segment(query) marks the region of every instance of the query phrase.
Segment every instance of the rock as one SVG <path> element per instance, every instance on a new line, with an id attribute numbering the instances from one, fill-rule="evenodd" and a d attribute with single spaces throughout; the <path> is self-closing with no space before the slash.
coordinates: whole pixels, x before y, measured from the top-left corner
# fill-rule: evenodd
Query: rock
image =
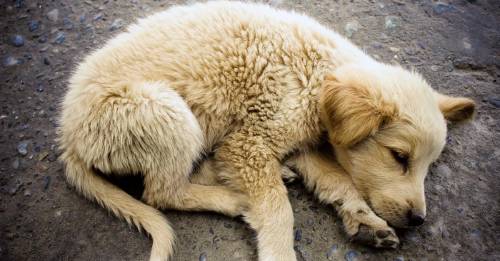
<path id="1" fill-rule="evenodd" d="M 450 168 L 445 164 L 439 164 L 436 169 L 436 172 L 438 176 L 442 176 L 443 178 L 447 178 L 451 176 L 452 172 Z"/>
<path id="2" fill-rule="evenodd" d="M 24 195 L 24 196 L 28 197 L 31 196 L 31 191 L 30 190 L 25 190 Z"/>
<path id="3" fill-rule="evenodd" d="M 396 257 L 394 261 L 404 261 L 404 257 L 400 256 Z"/>
<path id="4" fill-rule="evenodd" d="M 385 27 L 386 29 L 391 30 L 395 29 L 400 26 L 400 18 L 396 16 L 388 16 L 386 17 L 385 18 Z"/>
<path id="5" fill-rule="evenodd" d="M 19 9 L 20 8 L 24 7 L 24 0 L 16 0 L 15 3 L 15 7 Z"/>
<path id="6" fill-rule="evenodd" d="M 21 35 L 15 35 L 11 37 L 11 44 L 16 47 L 20 47 L 23 46 L 25 41 L 23 36 Z"/>
<path id="7" fill-rule="evenodd" d="M 51 178 L 50 176 L 46 176 L 43 178 L 44 182 L 44 191 L 46 191 L 49 187 L 51 182 Z"/>
<path id="8" fill-rule="evenodd" d="M 52 10 L 47 13 L 47 17 L 50 21 L 55 22 L 57 22 L 59 14 L 59 10 L 58 9 L 54 9 Z"/>
<path id="9" fill-rule="evenodd" d="M 437 1 L 439 2 L 434 3 L 433 10 L 436 14 L 441 14 L 452 11 L 455 9 L 452 5 L 443 2 Z"/>
<path id="10" fill-rule="evenodd" d="M 50 60 L 46 57 L 43 58 L 43 63 L 46 65 L 50 65 Z"/>
<path id="11" fill-rule="evenodd" d="M 109 29 L 111 31 L 117 30 L 121 28 L 123 25 L 123 20 L 118 18 L 119 19 L 115 19 L 112 23 Z"/>
<path id="12" fill-rule="evenodd" d="M 359 252 L 358 252 L 354 250 L 350 250 L 348 251 L 347 251 L 344 257 L 346 261 L 354 261 L 358 260 L 358 256 L 360 255 Z"/>
<path id="13" fill-rule="evenodd" d="M 40 25 L 40 21 L 35 20 L 31 20 L 33 21 L 30 21 L 28 27 L 29 27 L 29 31 L 32 32 L 33 32 L 39 29 Z"/>
<path id="14" fill-rule="evenodd" d="M 439 70 L 439 66 L 435 65 L 432 65 L 430 68 L 431 70 L 435 72 Z"/>
<path id="15" fill-rule="evenodd" d="M 487 101 L 491 104 L 497 108 L 500 108 L 500 98 L 489 98 Z"/>
<path id="16" fill-rule="evenodd" d="M 63 20 L 63 25 L 65 29 L 69 30 L 73 29 L 73 24 L 69 18 L 67 17 L 66 16 Z"/>
<path id="17" fill-rule="evenodd" d="M 83 14 L 79 16 L 79 21 L 80 23 L 84 23 L 86 20 L 86 16 L 87 15 Z"/>
<path id="18" fill-rule="evenodd" d="M 345 25 L 344 30 L 346 34 L 347 37 L 351 38 L 353 34 L 359 30 L 360 26 L 359 22 L 357 21 L 353 21 L 349 22 Z"/>
<path id="19" fill-rule="evenodd" d="M 301 229 L 297 229 L 295 230 L 294 239 L 296 241 L 301 241 L 302 237 L 302 233 Z"/>
<path id="20" fill-rule="evenodd" d="M 42 35 L 38 38 L 38 42 L 40 43 L 44 43 L 47 42 L 47 37 L 44 33 L 44 35 Z"/>
<path id="21" fill-rule="evenodd" d="M 14 169 L 18 169 L 20 166 L 20 162 L 19 158 L 16 158 L 12 163 L 12 168 Z"/>
<path id="22" fill-rule="evenodd" d="M 93 17 L 94 22 L 95 21 L 97 21 L 102 19 L 103 17 L 104 16 L 102 12 L 101 12 L 97 14 Z"/>
<path id="23" fill-rule="evenodd" d="M 23 60 L 21 59 L 16 58 L 11 56 L 7 56 L 3 61 L 2 64 L 6 67 L 8 67 L 21 64 L 23 63 Z"/>
<path id="24" fill-rule="evenodd" d="M 199 260 L 200 261 L 207 261 L 207 254 L 206 253 L 202 253 L 201 255 L 200 253 Z"/>
<path id="25" fill-rule="evenodd" d="M 335 260 L 335 256 L 338 251 L 338 246 L 335 244 L 331 246 L 328 251 L 326 255 L 327 259 L 330 260 Z"/>
<path id="26" fill-rule="evenodd" d="M 65 40 L 65 33 L 63 32 L 58 32 L 55 38 L 54 43 L 58 44 L 62 44 Z"/>
<path id="27" fill-rule="evenodd" d="M 27 155 L 28 151 L 27 149 L 28 145 L 28 141 L 23 141 L 18 144 L 17 149 L 18 153 L 24 156 Z"/>

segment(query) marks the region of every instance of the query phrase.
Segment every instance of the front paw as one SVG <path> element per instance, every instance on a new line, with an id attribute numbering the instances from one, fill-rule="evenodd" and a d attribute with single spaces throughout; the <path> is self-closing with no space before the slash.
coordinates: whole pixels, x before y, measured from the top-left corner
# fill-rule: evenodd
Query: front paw
<path id="1" fill-rule="evenodd" d="M 399 240 L 393 228 L 389 227 L 386 221 L 377 216 L 368 206 L 362 206 L 365 204 L 360 204 L 353 208 L 342 208 L 341 213 L 347 234 L 351 237 L 352 241 L 362 244 L 378 248 L 396 248 L 399 244 Z"/>
<path id="2" fill-rule="evenodd" d="M 378 229 L 378 230 L 363 224 L 359 226 L 358 232 L 351 238 L 353 242 L 359 243 L 361 244 L 378 248 L 389 248 L 394 249 L 399 245 L 399 240 L 396 234 L 393 229 L 389 227 L 385 229 Z"/>

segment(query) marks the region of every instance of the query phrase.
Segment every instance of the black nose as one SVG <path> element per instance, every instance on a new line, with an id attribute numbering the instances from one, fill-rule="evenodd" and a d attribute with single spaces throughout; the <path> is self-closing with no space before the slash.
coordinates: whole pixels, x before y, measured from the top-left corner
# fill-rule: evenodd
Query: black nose
<path id="1" fill-rule="evenodd" d="M 425 216 L 417 211 L 415 210 L 412 210 L 408 211 L 408 216 L 409 226 L 419 226 L 423 224 L 425 220 Z"/>

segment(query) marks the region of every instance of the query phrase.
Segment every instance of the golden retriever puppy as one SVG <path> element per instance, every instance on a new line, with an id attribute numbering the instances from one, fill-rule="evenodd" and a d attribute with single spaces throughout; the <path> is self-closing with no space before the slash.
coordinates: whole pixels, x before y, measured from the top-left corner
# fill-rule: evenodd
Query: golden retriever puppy
<path id="1" fill-rule="evenodd" d="M 339 162 L 350 175 L 354 185 L 380 215 L 396 225 L 407 225 L 407 211 L 422 218 L 425 213 L 422 184 L 427 167 L 439 154 L 444 144 L 446 129 L 445 118 L 458 120 L 470 117 L 475 105 L 471 100 L 439 95 L 416 73 L 375 61 L 347 40 L 308 17 L 258 4 L 221 1 L 175 7 L 143 19 L 90 55 L 80 64 L 71 79 L 62 106 L 59 141 L 68 181 L 82 193 L 150 234 L 153 240 L 151 260 L 167 260 L 172 253 L 173 237 L 172 228 L 157 209 L 171 208 L 182 210 L 213 210 L 232 216 L 242 215 L 252 228 L 256 230 L 260 260 L 296 260 L 293 245 L 293 214 L 281 176 L 282 160 L 292 151 L 305 148 L 317 142 L 324 131 L 328 132 Z M 203 185 L 190 182 L 189 177 L 194 162 L 206 151 L 214 151 L 214 161 L 218 177 L 225 181 L 225 185 Z M 97 170 L 105 174 L 142 175 L 144 180 L 143 202 L 138 201 L 97 175 Z M 378 219 L 376 230 L 392 231 L 385 221 Z M 361 213 L 369 209 L 364 202 L 363 209 L 346 206 L 347 212 Z M 349 231 L 354 234 L 358 228 L 353 226 Z"/>

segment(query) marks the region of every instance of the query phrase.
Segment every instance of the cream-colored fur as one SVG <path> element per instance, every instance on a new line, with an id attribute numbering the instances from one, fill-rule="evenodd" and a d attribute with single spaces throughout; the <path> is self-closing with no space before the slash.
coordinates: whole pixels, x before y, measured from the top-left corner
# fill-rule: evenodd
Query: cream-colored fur
<path id="1" fill-rule="evenodd" d="M 301 150 L 305 158 L 297 157 L 297 168 L 303 170 L 307 187 L 315 189 L 321 200 L 330 203 L 342 200 L 340 211 L 349 234 L 357 234 L 360 224 L 368 225 L 371 234 L 378 230 L 393 231 L 384 221 L 375 215 L 364 200 L 368 200 L 376 213 L 389 220 L 393 219 L 393 208 L 386 207 L 387 198 L 395 197 L 397 202 L 411 198 L 413 207 L 423 208 L 423 179 L 426 167 L 439 153 L 444 143 L 446 126 L 437 101 L 446 100 L 448 105 L 440 107 L 455 119 L 467 118 L 473 111 L 473 103 L 466 99 L 458 100 L 445 96 L 439 96 L 415 73 L 375 61 L 345 39 L 306 16 L 278 10 L 264 5 L 222 1 L 176 7 L 141 20 L 85 59 L 72 77 L 63 104 L 59 140 L 68 181 L 89 198 L 95 200 L 129 222 L 145 229 L 154 240 L 150 260 L 166 260 L 172 253 L 173 232 L 166 220 L 155 208 L 172 208 L 184 210 L 212 210 L 234 216 L 241 214 L 257 233 L 259 260 L 295 260 L 292 235 L 293 214 L 281 176 L 283 158 L 293 150 Z M 407 153 L 404 134 L 417 144 L 419 160 L 416 177 L 400 183 L 411 189 L 400 197 L 401 190 L 387 188 L 396 178 L 383 176 L 386 170 L 402 176 L 402 172 L 386 148 L 390 146 Z M 143 175 L 145 180 L 144 203 L 134 199 L 97 175 L 95 169 L 105 174 Z M 214 150 L 211 166 L 223 184 L 212 183 L 198 184 L 189 180 L 193 165 L 203 153 Z M 306 148 L 318 142 L 323 131 L 327 131 L 338 158 L 329 161 L 307 152 Z M 382 161 L 377 161 L 369 157 L 381 152 Z M 376 178 L 366 177 L 371 170 L 380 173 Z M 407 206 L 402 204 L 397 209 L 406 210 Z M 314 167 L 323 163 L 328 167 Z"/>

